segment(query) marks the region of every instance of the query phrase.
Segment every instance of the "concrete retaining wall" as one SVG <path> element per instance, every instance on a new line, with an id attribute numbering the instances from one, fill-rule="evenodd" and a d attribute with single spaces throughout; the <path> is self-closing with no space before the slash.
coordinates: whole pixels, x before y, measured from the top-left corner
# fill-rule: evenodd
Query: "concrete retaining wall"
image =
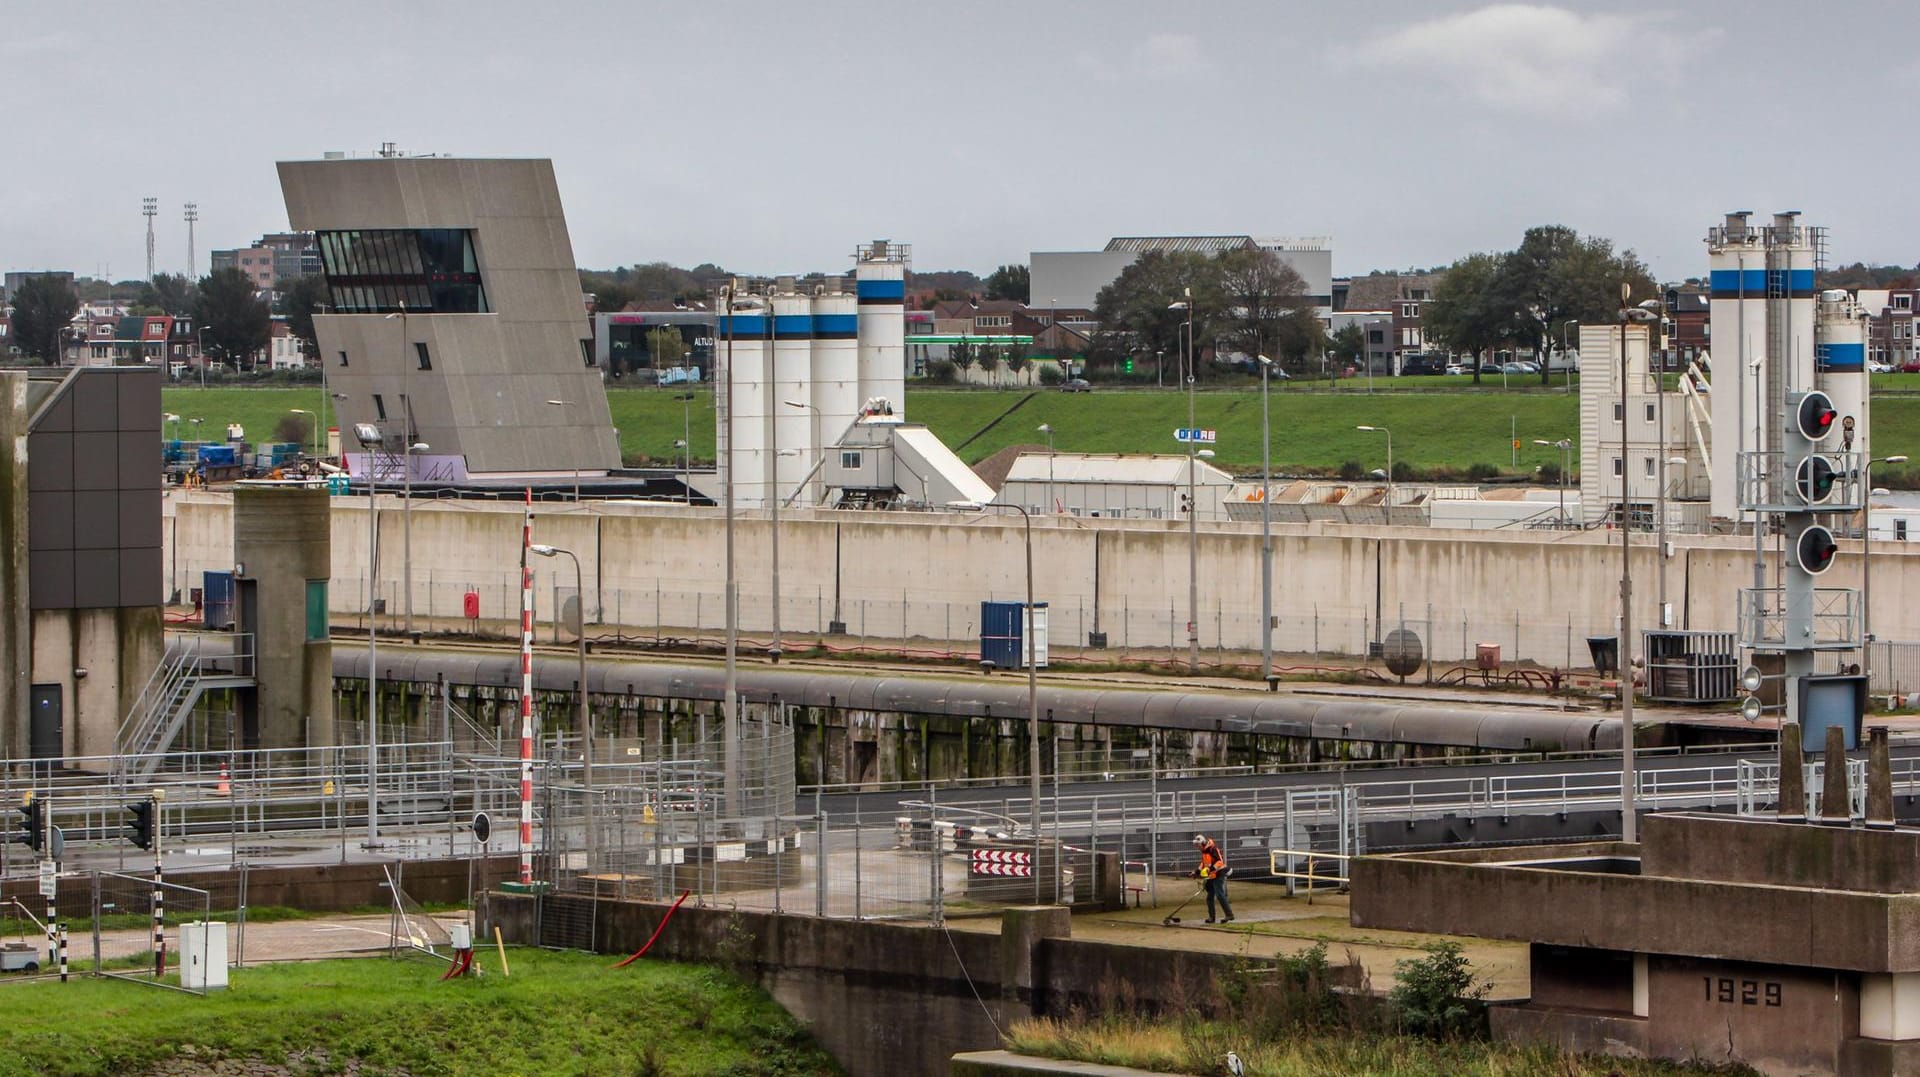
<path id="1" fill-rule="evenodd" d="M 1614 633 L 1619 555 L 1616 535 L 1606 532 L 1474 532 L 1405 528 L 1383 536 L 1377 528 L 1315 523 L 1275 525 L 1276 648 L 1291 653 L 1360 653 L 1378 613 L 1391 628 L 1404 616 L 1442 661 L 1466 659 L 1479 641 L 1500 643 L 1505 656 L 1556 666 L 1586 666 L 1584 636 Z M 794 510 L 781 514 L 782 624 L 789 633 L 815 635 L 833 618 L 836 595 L 850 635 L 977 642 L 979 601 L 1024 595 L 1023 533 L 1020 520 L 949 514 L 877 514 Z M 536 517 L 536 540 L 575 550 L 582 562 L 589 613 L 600 623 L 714 632 L 722 624 L 722 520 L 717 509 L 613 504 L 543 508 Z M 1184 653 L 1188 538 L 1180 521 L 1037 518 L 1032 529 L 1040 599 L 1051 603 L 1054 645 L 1082 644 L 1097 622 L 1116 650 Z M 465 590 L 479 590 L 483 617 L 510 621 L 517 609 L 520 506 L 482 502 L 418 503 L 411 514 L 415 545 L 414 604 L 417 613 L 458 619 Z M 1260 644 L 1259 525 L 1228 523 L 1211 526 L 1198 537 L 1199 637 L 1204 648 L 1255 649 Z M 1733 630 L 1736 592 L 1752 580 L 1750 539 L 1677 535 L 1665 580 L 1678 628 Z M 230 494 L 175 491 L 177 517 L 168 558 L 176 587 L 197 586 L 200 571 L 231 566 Z M 1882 639 L 1920 639 L 1920 554 L 1896 542 L 1875 547 L 1875 628 Z M 341 615 L 364 609 L 368 538 L 363 497 L 334 499 L 334 610 Z M 761 514 L 743 514 L 737 527 L 742 625 L 758 635 L 771 627 L 769 524 Z M 1649 537 L 1635 538 L 1636 624 L 1655 625 L 1658 556 Z M 381 512 L 382 563 L 396 567 L 380 591 L 397 610 L 403 514 Z M 540 615 L 573 586 L 571 565 L 536 563 Z M 1858 544 L 1848 543 L 1823 586 L 1858 586 Z"/>
<path id="2" fill-rule="evenodd" d="M 1219 976 L 1234 964 L 1234 956 L 1075 941 L 1066 909 L 1049 907 L 1006 909 L 1000 933 L 682 907 L 646 958 L 733 965 L 767 989 L 777 1001 L 809 1025 L 816 1038 L 856 1077 L 945 1072 L 953 1054 L 1000 1047 L 999 1029 L 1025 1016 L 1063 1015 L 1075 1006 L 1124 998 L 1142 1009 L 1207 1004 Z M 630 953 L 645 943 L 668 908 L 663 904 L 591 900 L 571 895 L 529 896 L 490 892 L 480 899 L 480 928 L 487 935 L 497 924 L 509 941 L 533 941 L 540 914 L 576 920 L 592 917 L 597 948 L 608 953 Z"/>

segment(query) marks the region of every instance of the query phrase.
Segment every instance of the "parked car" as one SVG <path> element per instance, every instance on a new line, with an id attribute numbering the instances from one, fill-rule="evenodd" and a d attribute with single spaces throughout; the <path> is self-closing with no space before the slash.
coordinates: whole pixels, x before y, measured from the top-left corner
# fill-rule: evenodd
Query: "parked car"
<path id="1" fill-rule="evenodd" d="M 1465 364 L 1453 363 L 1447 366 L 1445 372 L 1448 375 L 1465 375 L 1471 373 L 1471 367 Z"/>
<path id="2" fill-rule="evenodd" d="M 1079 378 L 1066 380 L 1061 386 L 1061 390 L 1065 392 L 1092 392 L 1092 386 L 1087 380 Z"/>
<path id="3" fill-rule="evenodd" d="M 1871 360 L 1867 362 L 1867 368 L 1870 373 L 1889 373 L 1893 372 L 1893 368 L 1892 364 L 1884 362 Z"/>
<path id="4" fill-rule="evenodd" d="M 1899 368 L 1901 373 L 1920 373 L 1920 357 L 1905 363 Z"/>
<path id="5" fill-rule="evenodd" d="M 1537 365 L 1531 362 L 1523 361 L 1507 362 L 1500 368 L 1500 372 L 1510 375 L 1527 374 L 1536 374 L 1540 372 Z"/>

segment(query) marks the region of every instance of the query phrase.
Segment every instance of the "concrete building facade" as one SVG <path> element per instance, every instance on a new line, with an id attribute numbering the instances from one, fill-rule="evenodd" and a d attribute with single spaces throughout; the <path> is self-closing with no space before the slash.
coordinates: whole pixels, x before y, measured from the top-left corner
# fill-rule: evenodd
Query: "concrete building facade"
<path id="1" fill-rule="evenodd" d="M 314 317 L 318 351 L 327 369 L 342 430 L 366 423 L 377 425 L 394 457 L 378 473 L 382 483 L 397 476 L 406 445 L 424 441 L 440 475 L 602 474 L 620 462 L 552 164 L 544 160 L 393 157 L 282 162 L 277 166 L 292 228 L 316 232 L 333 311 Z M 351 469 L 364 475 L 367 455 L 348 453 Z"/>
<path id="2" fill-rule="evenodd" d="M 161 614 L 162 561 L 159 370 L 149 367 L 84 367 L 32 375 L 0 371 L 0 562 L 0 655 L 8 674 L 0 694 L 0 752 L 11 758 L 58 758 L 111 753 L 123 718 L 159 659 L 163 645 Z"/>

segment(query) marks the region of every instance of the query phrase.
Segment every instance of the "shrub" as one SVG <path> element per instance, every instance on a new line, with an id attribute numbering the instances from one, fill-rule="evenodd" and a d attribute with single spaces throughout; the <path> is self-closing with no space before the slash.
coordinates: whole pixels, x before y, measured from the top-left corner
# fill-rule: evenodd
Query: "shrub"
<path id="1" fill-rule="evenodd" d="M 1397 982 L 1388 998 L 1395 1018 L 1404 1032 L 1441 1039 L 1469 1037 L 1479 1030 L 1481 1013 L 1475 1005 L 1491 989 L 1488 983 L 1478 983 L 1458 944 L 1447 940 L 1427 947 L 1427 957 L 1398 961 L 1395 966 Z"/>
<path id="2" fill-rule="evenodd" d="M 1475 481 L 1483 481 L 1495 478 L 1500 472 L 1495 465 L 1484 462 L 1475 462 L 1467 467 L 1465 474 L 1468 479 Z"/>
<path id="3" fill-rule="evenodd" d="M 1059 386 L 1065 379 L 1058 365 L 1048 365 L 1040 368 L 1039 378 L 1042 385 L 1049 386 Z"/>

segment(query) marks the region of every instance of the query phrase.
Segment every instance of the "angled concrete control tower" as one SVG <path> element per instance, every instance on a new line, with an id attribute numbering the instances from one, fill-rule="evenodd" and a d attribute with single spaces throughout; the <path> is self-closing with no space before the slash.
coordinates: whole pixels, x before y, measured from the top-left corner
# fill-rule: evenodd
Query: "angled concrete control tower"
<path id="1" fill-rule="evenodd" d="M 373 157 L 281 162 L 277 165 L 291 227 L 316 232 L 330 294 L 330 311 L 313 319 L 342 431 L 367 423 L 378 428 L 383 442 L 365 453 L 350 439 L 346 449 L 356 478 L 371 464 L 383 485 L 414 469 L 413 480 L 449 482 L 563 474 L 593 476 L 619 466 L 618 444 L 594 357 L 573 255 L 551 161 L 400 156 L 388 151 Z M 428 447 L 410 455 L 406 447 L 423 443 Z"/>

